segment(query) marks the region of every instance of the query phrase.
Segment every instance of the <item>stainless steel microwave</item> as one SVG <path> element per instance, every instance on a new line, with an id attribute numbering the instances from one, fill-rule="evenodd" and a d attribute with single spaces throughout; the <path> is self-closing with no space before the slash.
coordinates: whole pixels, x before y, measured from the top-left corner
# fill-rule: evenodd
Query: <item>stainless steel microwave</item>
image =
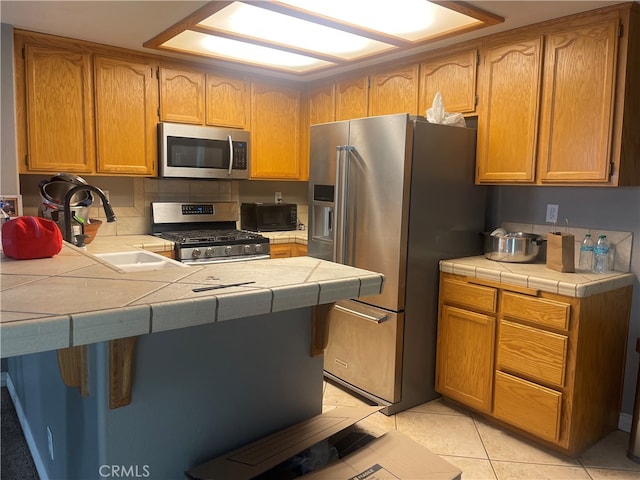
<path id="1" fill-rule="evenodd" d="M 246 131 L 227 128 L 168 123 L 158 123 L 159 161 L 159 176 L 169 178 L 248 179 L 250 174 L 250 133 Z"/>

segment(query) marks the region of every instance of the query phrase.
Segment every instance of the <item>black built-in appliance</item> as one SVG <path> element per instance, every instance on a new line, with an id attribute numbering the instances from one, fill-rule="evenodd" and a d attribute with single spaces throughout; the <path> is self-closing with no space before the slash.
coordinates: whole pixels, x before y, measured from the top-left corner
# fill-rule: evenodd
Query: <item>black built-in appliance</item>
<path id="1" fill-rule="evenodd" d="M 197 203 L 193 202 L 152 202 L 152 234 L 158 236 L 174 243 L 174 258 L 184 263 L 197 265 L 226 262 L 265 259 L 270 257 L 269 239 L 259 234 L 235 229 L 238 216 L 238 204 L 234 202 Z"/>
<path id="2" fill-rule="evenodd" d="M 285 203 L 243 203 L 241 206 L 241 229 L 258 232 L 265 232 L 297 230 L 297 205 Z"/>

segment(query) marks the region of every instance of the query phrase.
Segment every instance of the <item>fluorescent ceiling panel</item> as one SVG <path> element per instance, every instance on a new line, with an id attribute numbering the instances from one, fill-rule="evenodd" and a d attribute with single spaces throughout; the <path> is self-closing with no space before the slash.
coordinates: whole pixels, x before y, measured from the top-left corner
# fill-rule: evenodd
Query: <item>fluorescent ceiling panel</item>
<path id="1" fill-rule="evenodd" d="M 481 22 L 476 19 L 425 0 L 281 0 L 280 2 L 333 19 L 372 30 L 377 31 L 413 42 L 433 36 L 440 33 L 462 28 L 476 24 Z"/>
<path id="2" fill-rule="evenodd" d="M 290 71 L 301 73 L 332 65 L 331 63 L 313 58 L 257 45 L 219 37 L 215 37 L 194 31 L 186 30 L 164 43 L 163 46 L 174 50 L 196 53 L 202 55 L 229 60 L 280 68 L 285 68 Z"/>
<path id="3" fill-rule="evenodd" d="M 244 1 L 211 1 L 179 23 L 166 30 L 144 44 L 146 47 L 172 50 L 302 74 L 332 67 L 403 51 L 449 35 L 460 33 L 504 21 L 502 18 L 474 9 L 472 5 L 445 1 L 449 8 L 424 0 L 281 0 Z M 457 12 L 462 7 L 470 16 Z"/>
<path id="4" fill-rule="evenodd" d="M 347 60 L 384 51 L 394 47 L 390 45 L 319 24 L 263 9 L 255 6 L 238 2 L 235 2 L 202 21 L 198 25 L 230 33 L 237 34 L 260 40 L 287 46 L 293 45 L 300 49 L 338 57 Z"/>

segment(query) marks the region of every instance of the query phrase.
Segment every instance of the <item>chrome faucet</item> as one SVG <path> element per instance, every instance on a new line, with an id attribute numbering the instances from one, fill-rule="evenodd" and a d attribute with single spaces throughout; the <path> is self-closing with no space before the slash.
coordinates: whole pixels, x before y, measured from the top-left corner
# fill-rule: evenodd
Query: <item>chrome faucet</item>
<path id="1" fill-rule="evenodd" d="M 95 186 L 89 185 L 79 185 L 68 190 L 63 201 L 64 223 L 64 229 L 63 236 L 64 240 L 75 245 L 76 243 L 73 237 L 71 211 L 71 199 L 73 195 L 80 191 L 91 191 L 96 193 L 101 198 L 107 222 L 112 222 L 116 221 L 116 217 L 110 204 L 103 191 Z"/>

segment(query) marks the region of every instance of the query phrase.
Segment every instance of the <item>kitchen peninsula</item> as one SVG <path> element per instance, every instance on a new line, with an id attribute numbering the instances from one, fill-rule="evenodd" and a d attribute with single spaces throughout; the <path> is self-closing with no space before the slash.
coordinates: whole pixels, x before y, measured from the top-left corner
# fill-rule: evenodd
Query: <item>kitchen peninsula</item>
<path id="1" fill-rule="evenodd" d="M 9 384 L 19 401 L 39 469 L 50 478 L 79 479 L 101 478 L 101 469 L 124 468 L 152 478 L 183 478 L 184 471 L 217 455 L 321 413 L 323 373 L 322 356 L 322 324 L 316 320 L 315 311 L 335 301 L 380 293 L 385 278 L 379 274 L 307 257 L 266 260 L 123 273 L 90 254 L 66 244 L 60 254 L 53 258 L 19 261 L 5 257 L 1 258 L 1 355 L 8 360 Z M 255 282 L 239 286 L 196 292 L 197 287 L 233 284 Z M 66 386 L 62 378 L 76 380 L 78 388 Z"/>

